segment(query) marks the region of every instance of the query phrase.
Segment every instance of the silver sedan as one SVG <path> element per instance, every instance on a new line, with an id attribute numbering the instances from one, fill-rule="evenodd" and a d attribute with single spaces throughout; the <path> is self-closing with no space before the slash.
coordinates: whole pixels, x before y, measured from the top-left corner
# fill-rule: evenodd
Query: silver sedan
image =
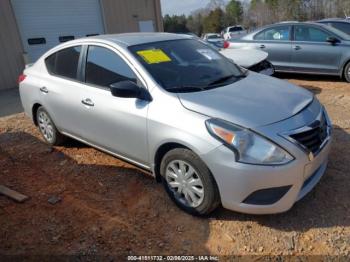
<path id="1" fill-rule="evenodd" d="M 158 181 L 162 182 L 171 199 L 183 210 L 196 215 L 208 214 L 221 204 L 228 209 L 246 213 L 262 214 L 283 212 L 291 208 L 295 202 L 305 196 L 320 180 L 326 169 L 331 140 L 331 123 L 324 108 L 310 92 L 281 80 L 252 72 L 241 68 L 212 48 L 190 36 L 160 33 L 128 34 L 99 36 L 67 42 L 56 47 L 45 54 L 19 77 L 21 100 L 26 113 L 35 122 L 48 145 L 58 145 L 64 143 L 66 137 L 71 137 L 150 171 Z"/>
<path id="2" fill-rule="evenodd" d="M 335 75 L 343 78 L 350 83 L 350 36 L 335 28 L 318 23 L 284 22 L 267 26 L 257 30 L 239 39 L 231 40 L 228 48 L 247 49 L 257 49 L 265 51 L 269 54 L 269 60 L 274 66 L 276 71 L 309 74 Z"/>

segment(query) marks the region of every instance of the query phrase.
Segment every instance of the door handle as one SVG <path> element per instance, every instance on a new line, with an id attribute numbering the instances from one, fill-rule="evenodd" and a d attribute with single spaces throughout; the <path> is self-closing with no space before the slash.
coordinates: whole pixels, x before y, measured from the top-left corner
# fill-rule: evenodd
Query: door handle
<path id="1" fill-rule="evenodd" d="M 87 106 L 93 107 L 94 105 L 94 104 L 91 99 L 87 98 L 85 99 L 84 99 L 80 102 L 83 102 L 81 103 Z"/>
<path id="2" fill-rule="evenodd" d="M 300 50 L 302 48 L 299 46 L 295 46 L 294 49 L 296 50 Z"/>
<path id="3" fill-rule="evenodd" d="M 267 48 L 265 47 L 267 46 L 263 45 L 258 46 L 262 49 Z"/>
<path id="4" fill-rule="evenodd" d="M 49 91 L 45 86 L 43 87 L 42 87 L 39 89 L 41 92 L 46 94 L 50 92 Z"/>

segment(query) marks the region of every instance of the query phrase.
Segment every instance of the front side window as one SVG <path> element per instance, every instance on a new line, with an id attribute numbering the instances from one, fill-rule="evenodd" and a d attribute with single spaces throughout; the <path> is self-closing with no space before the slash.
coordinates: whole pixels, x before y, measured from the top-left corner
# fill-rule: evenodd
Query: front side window
<path id="1" fill-rule="evenodd" d="M 337 29 L 345 33 L 350 35 L 350 23 L 332 22 L 334 23 L 330 24 Z"/>
<path id="2" fill-rule="evenodd" d="M 173 92 L 189 92 L 200 91 L 207 89 L 214 88 L 232 83 L 244 76 L 244 72 L 239 67 L 215 50 L 202 42 L 192 39 L 184 39 L 182 40 L 175 40 L 155 42 L 140 45 L 130 46 L 129 49 L 145 68 L 162 87 L 168 91 Z"/>
<path id="3" fill-rule="evenodd" d="M 88 83 L 104 87 L 110 87 L 110 85 L 119 82 L 128 80 L 132 81 L 136 83 L 137 79 L 134 73 L 124 60 L 118 55 L 113 51 L 103 47 L 95 46 L 89 46 L 87 56 L 86 64 L 85 79 L 86 83 Z"/>
<path id="4" fill-rule="evenodd" d="M 280 27 L 275 27 L 267 29 L 255 35 L 254 39 L 257 40 L 265 40 L 284 41 L 289 41 L 290 39 L 290 26 L 278 26 Z"/>
<path id="5" fill-rule="evenodd" d="M 51 74 L 67 78 L 73 79 L 77 79 L 77 74 L 80 54 L 81 52 L 81 46 L 76 46 L 74 47 L 66 48 L 55 53 L 48 57 L 45 61 L 47 69 L 49 72 Z"/>
<path id="6" fill-rule="evenodd" d="M 295 41 L 300 41 L 319 42 L 326 42 L 327 38 L 331 35 L 322 30 L 314 27 L 304 26 L 295 26 Z"/>

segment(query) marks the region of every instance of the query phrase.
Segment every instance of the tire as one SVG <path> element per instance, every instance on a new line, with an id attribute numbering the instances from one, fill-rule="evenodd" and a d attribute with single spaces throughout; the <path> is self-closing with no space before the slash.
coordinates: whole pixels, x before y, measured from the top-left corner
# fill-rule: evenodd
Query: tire
<path id="1" fill-rule="evenodd" d="M 162 181 L 167 193 L 177 206 L 186 212 L 193 215 L 204 216 L 209 214 L 219 206 L 220 202 L 220 197 L 217 185 L 209 169 L 201 159 L 190 150 L 181 148 L 177 148 L 166 153 L 162 160 L 160 169 L 162 178 Z"/>
<path id="2" fill-rule="evenodd" d="M 65 136 L 60 133 L 59 132 L 47 111 L 42 107 L 43 106 L 39 107 L 36 113 L 36 118 L 38 125 L 39 130 L 43 137 L 46 143 L 47 143 L 52 146 L 56 146 L 61 145 L 65 142 L 66 138 Z"/>
<path id="3" fill-rule="evenodd" d="M 348 62 L 345 67 L 344 70 L 344 78 L 349 84 L 350 82 L 350 62 Z"/>

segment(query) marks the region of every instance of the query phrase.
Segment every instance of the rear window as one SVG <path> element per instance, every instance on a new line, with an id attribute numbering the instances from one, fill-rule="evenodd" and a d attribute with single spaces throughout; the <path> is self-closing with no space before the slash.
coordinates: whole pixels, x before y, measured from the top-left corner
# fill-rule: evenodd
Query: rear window
<path id="1" fill-rule="evenodd" d="M 238 27 L 233 27 L 229 29 L 229 32 L 234 32 L 243 31 L 243 28 L 241 27 L 236 26 Z"/>
<path id="2" fill-rule="evenodd" d="M 81 52 L 81 46 L 75 46 L 77 47 L 72 47 L 61 50 L 55 53 L 48 57 L 45 61 L 47 69 L 49 73 L 54 75 L 72 79 L 77 79 L 77 74 L 80 54 Z"/>

